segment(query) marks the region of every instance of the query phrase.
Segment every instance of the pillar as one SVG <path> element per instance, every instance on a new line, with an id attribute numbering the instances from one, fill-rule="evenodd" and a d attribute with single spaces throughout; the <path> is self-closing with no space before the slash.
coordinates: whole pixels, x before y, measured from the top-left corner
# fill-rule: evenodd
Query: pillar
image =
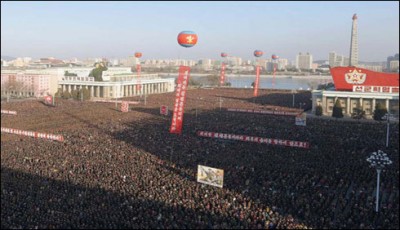
<path id="1" fill-rule="evenodd" d="M 350 101 L 350 97 L 347 97 L 346 108 L 346 112 L 349 116 L 350 114 L 350 108 L 351 106 Z"/>

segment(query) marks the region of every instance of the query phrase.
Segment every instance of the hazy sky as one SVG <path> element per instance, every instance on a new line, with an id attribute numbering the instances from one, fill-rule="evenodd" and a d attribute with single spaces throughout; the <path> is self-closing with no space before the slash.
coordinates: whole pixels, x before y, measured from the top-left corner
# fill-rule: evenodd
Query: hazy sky
<path id="1" fill-rule="evenodd" d="M 399 2 L 365 1 L 345 2 L 277 2 L 247 1 L 239 2 L 235 1 L 175 2 L 20 2 L 5 2 L 1 1 L 1 54 L 16 57 L 54 57 L 63 59 L 76 57 L 81 58 L 95 57 L 124 58 L 133 55 L 136 50 L 143 53 L 142 59 L 174 59 L 178 58 L 193 59 L 208 58 L 219 59 L 222 52 L 248 59 L 253 59 L 253 50 L 258 49 L 264 51 L 264 57 L 270 57 L 272 53 L 293 61 L 299 52 L 310 52 L 315 60 L 328 59 L 328 52 L 333 51 L 349 57 L 350 39 L 353 13 L 358 13 L 359 61 L 385 61 L 387 57 L 399 52 Z M 177 41 L 177 35 L 184 30 L 194 31 L 198 36 L 198 44 L 191 48 L 180 47 Z"/>

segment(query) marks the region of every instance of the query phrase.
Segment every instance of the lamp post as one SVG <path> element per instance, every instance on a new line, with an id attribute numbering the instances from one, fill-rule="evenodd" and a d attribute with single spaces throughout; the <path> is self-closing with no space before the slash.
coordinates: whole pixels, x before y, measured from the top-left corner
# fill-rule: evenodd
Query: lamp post
<path id="1" fill-rule="evenodd" d="M 391 114 L 390 113 L 386 113 L 385 117 L 386 116 L 387 123 L 387 127 L 386 142 L 386 148 L 388 147 L 389 143 L 389 136 L 390 122 L 390 118 Z"/>
<path id="2" fill-rule="evenodd" d="M 373 152 L 370 157 L 369 156 L 366 160 L 372 165 L 370 166 L 376 168 L 377 174 L 377 183 L 376 202 L 376 207 L 375 211 L 378 212 L 379 200 L 379 192 L 380 178 L 380 174 L 382 170 L 387 165 L 393 164 L 392 163 L 392 162 L 387 155 L 387 154 L 380 150 L 377 151 L 379 152 Z"/>
<path id="3" fill-rule="evenodd" d="M 294 109 L 295 105 L 295 96 L 296 90 L 293 90 L 291 91 L 293 96 L 293 101 L 292 106 Z"/>
<path id="4" fill-rule="evenodd" d="M 7 103 L 9 103 L 10 95 L 10 89 L 14 88 L 12 87 L 14 86 L 10 86 L 8 89 L 7 99 Z"/>

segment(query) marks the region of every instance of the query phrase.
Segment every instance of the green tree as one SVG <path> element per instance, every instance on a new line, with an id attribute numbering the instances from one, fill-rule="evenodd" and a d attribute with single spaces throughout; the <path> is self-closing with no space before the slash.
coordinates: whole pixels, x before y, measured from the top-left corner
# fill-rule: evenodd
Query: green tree
<path id="1" fill-rule="evenodd" d="M 383 116 L 387 113 L 387 108 L 380 103 L 377 103 L 375 107 L 375 109 L 373 117 L 374 120 L 381 121 Z"/>
<path id="2" fill-rule="evenodd" d="M 79 90 L 75 89 L 76 90 L 72 90 L 71 93 L 71 97 L 76 100 L 81 98 L 77 97 L 79 96 Z"/>
<path id="3" fill-rule="evenodd" d="M 77 74 L 73 73 L 69 73 L 68 71 L 65 71 L 64 76 L 77 76 Z"/>
<path id="4" fill-rule="evenodd" d="M 66 90 L 66 91 L 63 92 L 62 95 L 63 98 L 67 99 L 71 98 L 71 93 L 70 92 Z"/>
<path id="5" fill-rule="evenodd" d="M 343 117 L 343 113 L 340 101 L 338 100 L 340 99 L 337 99 L 335 104 L 333 108 L 333 109 L 332 117 L 338 118 L 342 118 Z"/>
<path id="6" fill-rule="evenodd" d="M 85 88 L 81 88 L 83 89 L 79 90 L 78 96 L 78 100 L 82 100 L 80 99 L 83 98 L 83 100 L 90 100 L 91 97 L 89 89 Z"/>
<path id="7" fill-rule="evenodd" d="M 58 98 L 62 97 L 62 95 L 63 93 L 61 88 L 60 87 L 56 93 L 55 92 L 55 97 L 59 97 Z"/>
<path id="8" fill-rule="evenodd" d="M 317 116 L 322 116 L 323 109 L 321 105 L 317 105 L 316 107 L 315 114 Z"/>

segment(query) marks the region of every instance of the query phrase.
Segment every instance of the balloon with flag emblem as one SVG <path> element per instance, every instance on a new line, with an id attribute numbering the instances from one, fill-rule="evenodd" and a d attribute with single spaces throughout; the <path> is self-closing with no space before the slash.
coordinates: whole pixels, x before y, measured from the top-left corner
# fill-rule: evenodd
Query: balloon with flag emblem
<path id="1" fill-rule="evenodd" d="M 280 59 L 278 58 L 280 57 L 274 54 L 270 57 L 274 60 Z"/>
<path id="2" fill-rule="evenodd" d="M 261 57 L 263 55 L 263 51 L 259 50 L 255 50 L 254 52 L 254 56 L 257 57 Z"/>
<path id="3" fill-rule="evenodd" d="M 182 46 L 188 48 L 192 47 L 195 45 L 196 45 L 198 38 L 197 34 L 196 34 L 192 31 L 183 31 L 178 35 L 177 39 L 178 43 Z"/>
<path id="4" fill-rule="evenodd" d="M 135 57 L 138 58 L 142 57 L 142 53 L 140 52 L 135 52 Z"/>

